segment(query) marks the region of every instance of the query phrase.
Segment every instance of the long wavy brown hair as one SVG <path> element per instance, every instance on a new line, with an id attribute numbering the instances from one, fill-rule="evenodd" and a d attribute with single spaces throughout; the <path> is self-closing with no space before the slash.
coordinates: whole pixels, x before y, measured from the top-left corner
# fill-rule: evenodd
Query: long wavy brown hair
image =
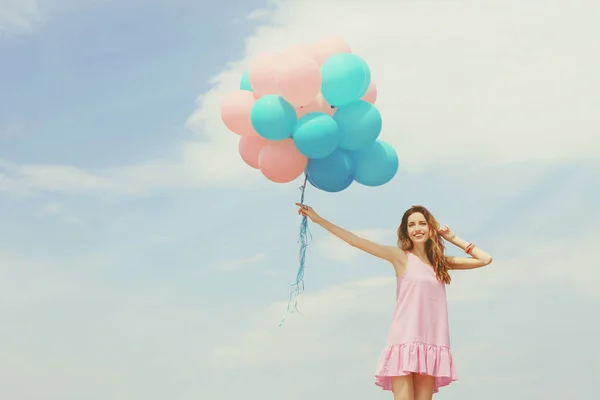
<path id="1" fill-rule="evenodd" d="M 451 278 L 448 272 L 448 263 L 444 255 L 445 247 L 441 235 L 438 233 L 439 225 L 437 221 L 429 211 L 424 206 L 416 205 L 407 210 L 402 217 L 401 223 L 397 231 L 398 237 L 398 246 L 403 250 L 413 250 L 413 243 L 408 234 L 408 218 L 415 213 L 420 213 L 424 216 L 429 228 L 429 238 L 425 245 L 426 253 L 431 266 L 433 266 L 437 279 L 446 284 L 450 284 Z"/>

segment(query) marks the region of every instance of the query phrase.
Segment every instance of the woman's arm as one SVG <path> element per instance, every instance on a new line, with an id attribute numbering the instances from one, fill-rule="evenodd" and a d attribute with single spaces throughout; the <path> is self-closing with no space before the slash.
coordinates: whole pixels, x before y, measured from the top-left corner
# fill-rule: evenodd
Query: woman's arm
<path id="1" fill-rule="evenodd" d="M 471 246 L 469 253 L 472 257 L 462 257 L 446 256 L 449 266 L 448 264 L 449 269 L 458 270 L 463 270 L 479 268 L 489 265 L 492 261 L 492 256 L 479 247 L 475 246 L 451 232 L 449 228 L 445 225 L 440 231 L 440 234 L 449 242 L 465 251 L 470 244 Z"/>
<path id="2" fill-rule="evenodd" d="M 407 255 L 396 246 L 387 246 L 378 244 L 354 234 L 330 222 L 323 218 L 320 218 L 314 221 L 325 229 L 353 247 L 357 248 L 379 258 L 386 260 L 394 264 L 399 263 L 404 264 L 404 259 Z"/>
<path id="3" fill-rule="evenodd" d="M 359 236 L 328 221 L 317 214 L 312 207 L 302 206 L 297 212 L 304 216 L 308 216 L 311 220 L 353 247 L 357 248 L 379 258 L 386 260 L 397 266 L 404 265 L 407 257 L 405 253 L 396 246 L 387 246 L 378 244 Z M 301 206 L 297 202 L 296 205 Z"/>

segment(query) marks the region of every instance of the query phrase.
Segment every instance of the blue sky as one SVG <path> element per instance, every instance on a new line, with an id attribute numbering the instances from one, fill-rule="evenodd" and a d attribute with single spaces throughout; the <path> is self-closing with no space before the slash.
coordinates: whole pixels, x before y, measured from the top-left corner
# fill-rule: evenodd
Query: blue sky
<path id="1" fill-rule="evenodd" d="M 299 199 L 299 181 L 284 185 L 269 183 L 238 159 L 236 136 L 225 129 L 218 114 L 221 99 L 236 88 L 242 73 L 256 54 L 315 40 L 324 35 L 340 35 L 369 63 L 379 90 L 377 104 L 385 121 L 382 135 L 399 153 L 400 169 L 395 180 L 377 189 L 354 185 L 337 195 L 308 189 L 306 201 L 333 222 L 378 241 L 391 244 L 403 211 L 412 204 L 423 204 L 461 236 L 492 253 L 495 263 L 482 270 L 455 272 L 449 291 L 452 344 L 460 380 L 436 395 L 439 399 L 463 399 L 474 393 L 487 393 L 485 399 L 594 398 L 594 387 L 571 383 L 592 380 L 600 371 L 600 353 L 590 345 L 600 332 L 595 312 L 600 304 L 600 276 L 595 248 L 599 239 L 600 121 L 594 107 L 600 87 L 595 41 L 598 4 L 582 0 L 525 5 L 512 0 L 485 7 L 476 2 L 346 2 L 342 14 L 337 0 L 322 1 L 316 11 L 312 2 L 293 1 L 213 3 L 211 13 L 199 1 L 89 2 L 29 0 L 0 2 L 0 310 L 4 322 L 0 328 L 0 398 L 46 400 L 247 398 L 260 400 L 343 397 L 349 400 L 392 398 L 374 386 L 372 376 L 393 307 L 393 274 L 387 264 L 357 252 L 315 226 L 307 257 L 306 292 L 299 302 L 303 315 L 290 315 L 282 329 L 277 326 L 286 306 L 288 283 L 296 276 L 299 220 L 293 204 Z M 363 21 L 377 21 L 377 30 Z"/>
<path id="2" fill-rule="evenodd" d="M 245 15 L 257 5 L 239 2 L 239 6 L 220 10 L 207 19 L 205 6 L 197 2 L 177 0 L 168 4 L 157 1 L 110 2 L 92 3 L 54 13 L 47 3 L 48 21 L 33 34 L 3 37 L 0 43 L 3 59 L 1 73 L 8 78 L 3 85 L 3 92 L 12 94 L 2 98 L 0 118 L 9 125 L 15 124 L 31 145 L 25 147 L 17 141 L 10 141 L 2 150 L 2 155 L 10 154 L 13 160 L 32 163 L 67 164 L 85 167 L 105 166 L 107 153 L 111 156 L 110 162 L 117 165 L 163 156 L 173 144 L 173 138 L 184 136 L 183 123 L 191 111 L 197 94 L 208 89 L 207 77 L 217 73 L 221 65 L 235 57 L 242 49 L 242 38 L 249 28 L 246 24 L 233 25 L 231 21 L 239 15 Z M 210 39 L 227 25 L 228 34 L 218 40 Z"/>

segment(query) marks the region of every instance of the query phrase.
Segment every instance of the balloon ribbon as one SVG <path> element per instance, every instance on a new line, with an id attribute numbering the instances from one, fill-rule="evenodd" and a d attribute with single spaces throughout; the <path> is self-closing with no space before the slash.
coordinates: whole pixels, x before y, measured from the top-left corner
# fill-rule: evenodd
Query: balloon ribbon
<path id="1" fill-rule="evenodd" d="M 304 291 L 304 280 L 305 258 L 306 250 L 312 238 L 310 231 L 308 228 L 308 220 L 307 216 L 303 216 L 301 222 L 299 238 L 298 242 L 300 243 L 299 256 L 299 266 L 296 277 L 296 281 L 291 285 L 290 295 L 287 308 L 279 326 L 282 326 L 288 313 L 293 313 L 294 311 L 300 313 L 297 307 L 298 302 L 298 298 Z M 301 206 L 304 205 L 304 197 L 308 176 L 305 170 L 305 178 L 303 184 L 300 188 L 301 192 L 301 198 L 300 202 Z M 292 302 L 294 303 L 292 310 Z"/>

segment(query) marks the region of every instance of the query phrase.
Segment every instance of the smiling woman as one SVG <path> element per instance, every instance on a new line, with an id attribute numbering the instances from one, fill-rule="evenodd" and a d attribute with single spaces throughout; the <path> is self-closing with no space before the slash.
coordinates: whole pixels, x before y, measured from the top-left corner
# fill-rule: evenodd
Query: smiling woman
<path id="1" fill-rule="evenodd" d="M 350 245 L 391 263 L 397 279 L 396 304 L 385 347 L 380 355 L 375 375 L 375 384 L 386 390 L 392 390 L 395 400 L 430 400 L 440 387 L 446 386 L 458 379 L 451 351 L 445 286 L 451 281 L 448 271 L 452 269 L 472 269 L 490 264 L 492 259 L 489 254 L 455 235 L 446 224 L 441 227 L 431 213 L 424 206 L 413 206 L 404 213 L 398 231 L 398 246 L 383 246 L 352 233 L 322 218 L 310 206 L 300 205 L 298 213 L 310 219 Z M 444 240 L 459 247 L 472 257 L 449 257 L 444 254 Z"/>

